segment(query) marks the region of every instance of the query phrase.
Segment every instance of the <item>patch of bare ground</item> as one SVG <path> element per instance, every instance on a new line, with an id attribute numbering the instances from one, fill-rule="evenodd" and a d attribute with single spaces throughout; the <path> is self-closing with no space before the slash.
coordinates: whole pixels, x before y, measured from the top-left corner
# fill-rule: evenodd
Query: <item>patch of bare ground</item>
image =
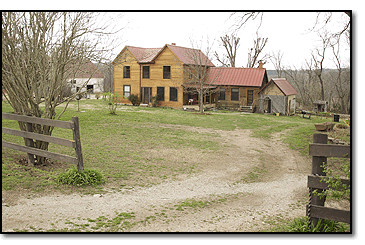
<path id="1" fill-rule="evenodd" d="M 221 149 L 217 152 L 206 152 L 183 149 L 168 149 L 151 148 L 146 154 L 152 157 L 162 157 L 175 162 L 194 161 L 199 168 L 198 172 L 191 174 L 180 174 L 159 184 L 148 187 L 133 187 L 125 188 L 118 192 L 109 190 L 104 194 L 81 196 L 77 194 L 66 195 L 62 194 L 57 194 L 29 199 L 22 199 L 14 206 L 3 207 L 2 230 L 9 231 L 27 229 L 31 226 L 36 229 L 48 230 L 53 229 L 76 228 L 72 223 L 93 225 L 88 220 L 103 216 L 113 219 L 120 212 L 134 213 L 134 217 L 130 221 L 131 225 L 119 231 L 161 232 L 166 231 L 193 232 L 222 231 L 227 232 L 244 232 L 261 231 L 280 221 L 288 220 L 305 215 L 305 203 L 308 197 L 306 185 L 307 176 L 310 171 L 310 159 L 302 156 L 280 141 L 280 134 L 273 135 L 272 139 L 267 140 L 250 137 L 251 131 L 238 129 L 231 131 L 215 130 L 196 127 L 170 125 L 164 124 L 160 127 L 173 127 L 178 129 L 203 133 L 214 133 L 219 135 Z M 90 231 L 109 231 L 101 227 Z"/>

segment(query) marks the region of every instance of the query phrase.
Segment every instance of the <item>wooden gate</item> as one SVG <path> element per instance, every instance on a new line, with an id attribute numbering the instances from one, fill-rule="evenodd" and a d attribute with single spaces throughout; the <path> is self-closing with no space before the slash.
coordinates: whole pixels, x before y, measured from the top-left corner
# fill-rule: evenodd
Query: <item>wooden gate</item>
<path id="1" fill-rule="evenodd" d="M 74 164 L 76 164 L 79 171 L 84 171 L 80 136 L 79 127 L 79 122 L 78 117 L 73 117 L 71 122 L 62 121 L 28 116 L 5 113 L 2 113 L 2 118 L 5 119 L 14 120 L 26 123 L 26 127 L 27 131 L 23 131 L 12 129 L 2 127 L 2 133 L 23 137 L 26 142 L 26 146 L 18 145 L 10 142 L 2 141 L 2 146 L 28 153 L 28 161 L 30 165 L 34 166 L 34 155 L 50 158 Z M 33 124 L 38 124 L 69 129 L 73 130 L 73 140 L 69 140 L 61 138 L 40 134 L 32 132 Z M 34 144 L 33 139 L 65 146 L 75 148 L 76 157 L 72 157 L 67 155 L 56 153 L 34 148 Z"/>

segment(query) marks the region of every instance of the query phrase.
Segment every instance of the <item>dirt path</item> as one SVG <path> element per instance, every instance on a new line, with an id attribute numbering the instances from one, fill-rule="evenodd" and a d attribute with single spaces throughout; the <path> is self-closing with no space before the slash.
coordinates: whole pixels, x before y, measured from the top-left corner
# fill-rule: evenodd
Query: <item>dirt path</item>
<path id="1" fill-rule="evenodd" d="M 52 229 L 59 230 L 66 228 L 93 231 L 111 231 L 115 229 L 119 231 L 177 231 L 181 232 L 232 231 L 257 231 L 267 228 L 274 223 L 306 215 L 304 208 L 307 199 L 306 176 L 310 171 L 310 162 L 307 158 L 300 156 L 298 152 L 290 149 L 280 141 L 280 134 L 273 135 L 273 139 L 265 140 L 250 137 L 250 130 L 223 131 L 216 130 L 223 140 L 223 153 L 203 156 L 211 160 L 202 161 L 204 171 L 173 181 L 169 181 L 147 188 L 132 188 L 117 192 L 110 191 L 106 194 L 89 196 L 71 195 L 59 195 L 47 196 L 31 199 L 22 199 L 14 206 L 3 206 L 2 213 L 2 231 L 11 231 L 15 229 L 40 230 L 44 231 Z M 119 213 L 126 213 L 134 215 L 116 225 L 102 226 L 90 228 L 95 225 L 95 220 L 103 221 L 115 219 Z M 202 132 L 211 130 L 200 128 L 180 126 L 184 130 L 192 130 Z M 210 163 L 212 158 L 216 164 Z"/>

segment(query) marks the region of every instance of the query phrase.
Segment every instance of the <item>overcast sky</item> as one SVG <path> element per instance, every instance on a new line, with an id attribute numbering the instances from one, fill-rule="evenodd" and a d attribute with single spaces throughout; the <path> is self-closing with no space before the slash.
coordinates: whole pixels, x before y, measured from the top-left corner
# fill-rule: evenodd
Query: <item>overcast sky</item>
<path id="1" fill-rule="evenodd" d="M 176 45 L 186 47 L 192 47 L 192 40 L 195 48 L 202 46 L 202 50 L 206 48 L 208 40 L 210 46 L 220 54 L 223 54 L 224 50 L 219 44 L 219 38 L 225 34 L 230 34 L 233 30 L 232 26 L 237 23 L 236 18 L 241 14 L 239 13 L 231 17 L 232 12 L 128 12 L 119 20 L 121 25 L 128 23 L 126 27 L 121 34 L 123 41 L 120 50 L 126 45 L 149 48 L 162 47 L 166 44 L 176 43 Z M 259 36 L 268 38 L 268 42 L 263 52 L 268 53 L 276 52 L 280 50 L 283 55 L 283 63 L 286 65 L 295 65 L 298 69 L 303 64 L 304 60 L 310 58 L 311 51 L 316 47 L 320 47 L 321 43 L 317 33 L 313 31 L 309 31 L 314 25 L 317 15 L 315 12 L 265 12 L 263 16 L 262 24 L 259 30 Z M 256 31 L 259 24 L 259 19 L 250 22 L 239 30 L 240 44 L 237 55 L 236 67 L 246 67 L 248 49 L 253 47 L 253 41 L 256 36 Z M 347 17 L 345 14 L 341 13 L 333 13 L 331 23 L 327 26 L 332 30 L 339 31 Z M 342 48 L 342 56 L 345 62 L 349 60 L 350 49 L 345 44 Z M 334 67 L 329 51 L 325 64 L 328 69 Z M 274 66 L 269 62 L 264 66 L 268 69 L 274 69 Z M 217 65 L 220 64 L 214 60 L 211 60 Z M 324 18 L 325 13 L 321 14 Z"/>

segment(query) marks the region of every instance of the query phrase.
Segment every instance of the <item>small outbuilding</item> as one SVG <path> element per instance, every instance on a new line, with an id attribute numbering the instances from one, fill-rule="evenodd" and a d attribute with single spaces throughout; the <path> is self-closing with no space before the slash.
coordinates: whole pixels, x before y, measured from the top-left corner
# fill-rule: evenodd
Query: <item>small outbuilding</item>
<path id="1" fill-rule="evenodd" d="M 71 85 L 71 92 L 74 93 L 78 92 L 80 90 L 83 92 L 87 92 L 87 97 L 89 98 L 95 93 L 102 93 L 104 90 L 104 76 L 102 72 L 98 69 L 97 69 L 96 65 L 91 62 L 90 60 L 87 60 L 81 64 L 79 68 L 72 78 L 70 78 L 69 82 Z M 83 85 L 87 82 L 86 86 Z"/>
<path id="2" fill-rule="evenodd" d="M 259 92 L 259 98 L 258 113 L 280 113 L 284 115 L 291 115 L 295 114 L 296 96 L 297 92 L 296 91 L 285 78 L 272 78 Z"/>
<path id="3" fill-rule="evenodd" d="M 314 106 L 314 111 L 317 112 L 327 112 L 327 110 L 328 102 L 326 101 L 322 101 L 318 100 L 313 102 Z"/>

